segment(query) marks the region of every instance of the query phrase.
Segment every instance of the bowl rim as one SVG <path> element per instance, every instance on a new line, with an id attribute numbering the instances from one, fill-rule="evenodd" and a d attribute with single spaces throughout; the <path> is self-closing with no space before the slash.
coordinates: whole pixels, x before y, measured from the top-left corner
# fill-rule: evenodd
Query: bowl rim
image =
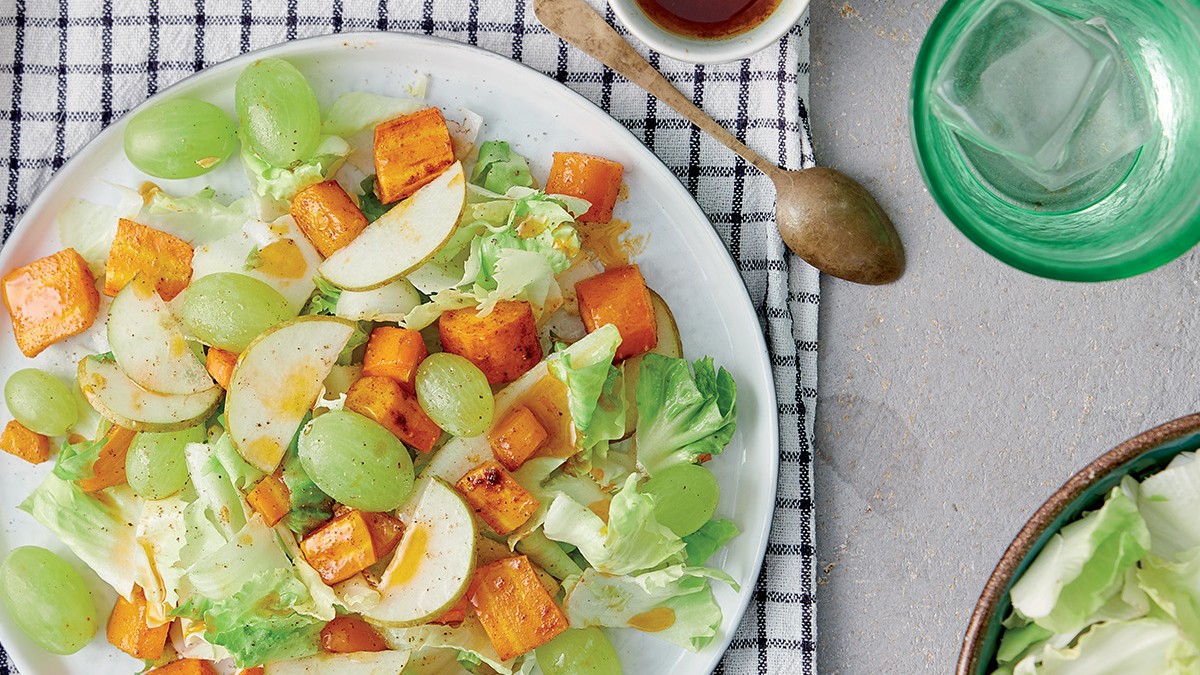
<path id="1" fill-rule="evenodd" d="M 1091 485 L 1118 470 L 1148 451 L 1180 438 L 1200 432 L 1200 413 L 1194 413 L 1170 421 L 1138 434 L 1104 453 L 1075 474 L 1053 493 L 1026 522 L 1007 548 L 988 579 L 974 608 L 964 635 L 955 673 L 959 675 L 974 675 L 989 627 L 1021 564 L 1049 525 Z"/>
<path id="2" fill-rule="evenodd" d="M 706 40 L 686 37 L 669 32 L 652 22 L 638 5 L 636 0 L 606 0 L 609 6 L 622 26 L 631 34 L 656 52 L 684 62 L 708 65 L 722 64 L 745 59 L 765 49 L 781 38 L 797 24 L 808 10 L 811 0 L 781 0 L 775 10 L 764 21 L 745 33 L 718 40 Z"/>

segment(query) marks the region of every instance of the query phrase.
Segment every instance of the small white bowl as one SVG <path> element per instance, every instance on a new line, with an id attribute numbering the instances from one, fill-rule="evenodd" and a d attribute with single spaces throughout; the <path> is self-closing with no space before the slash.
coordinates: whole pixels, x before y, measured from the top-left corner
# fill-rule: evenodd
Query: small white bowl
<path id="1" fill-rule="evenodd" d="M 809 4 L 809 0 L 781 0 L 780 4 L 766 20 L 749 31 L 733 37 L 715 40 L 709 40 L 687 37 L 670 32 L 662 28 L 645 15 L 636 0 L 609 0 L 609 4 L 620 21 L 630 32 L 655 51 L 682 61 L 707 64 L 723 63 L 746 58 L 772 44 L 792 28 L 802 17 Z"/>

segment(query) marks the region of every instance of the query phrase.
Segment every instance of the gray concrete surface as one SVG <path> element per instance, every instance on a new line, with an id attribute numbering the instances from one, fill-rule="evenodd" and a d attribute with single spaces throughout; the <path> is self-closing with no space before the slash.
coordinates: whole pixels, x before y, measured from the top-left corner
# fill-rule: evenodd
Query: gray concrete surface
<path id="1" fill-rule="evenodd" d="M 897 284 L 881 288 L 860 287 L 831 279 L 823 280 L 816 465 L 819 572 L 819 664 L 821 673 L 945 673 L 953 670 L 965 625 L 984 582 L 1018 528 L 1063 481 L 1097 455 L 1142 430 L 1197 409 L 1199 258 L 1195 252 L 1155 272 L 1127 281 L 1090 285 L 1045 281 L 1005 267 L 969 243 L 941 214 L 920 180 L 909 144 L 906 104 L 911 68 L 922 39 L 942 1 L 812 0 L 811 111 L 817 161 L 859 178 L 892 214 L 909 252 L 909 271 Z"/>

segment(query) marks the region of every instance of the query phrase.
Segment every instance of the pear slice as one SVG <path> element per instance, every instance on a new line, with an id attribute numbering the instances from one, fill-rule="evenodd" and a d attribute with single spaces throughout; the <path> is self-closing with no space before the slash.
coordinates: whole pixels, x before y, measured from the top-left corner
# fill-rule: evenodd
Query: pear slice
<path id="1" fill-rule="evenodd" d="M 354 324 L 344 319 L 326 316 L 302 316 L 275 326 L 253 340 L 239 358 L 230 380 L 225 411 L 227 428 L 234 446 L 248 463 L 270 474 L 279 464 L 305 415 L 314 405 L 325 380 L 354 330 Z"/>
<path id="2" fill-rule="evenodd" d="M 386 626 L 401 627 L 424 623 L 446 612 L 459 600 L 465 591 L 475 568 L 477 532 L 472 512 L 458 492 L 441 480 L 425 479 L 420 481 L 408 507 L 412 508 L 412 500 L 416 500 L 411 517 L 401 516 L 407 525 L 404 535 L 377 588 L 381 595 L 380 603 L 363 613 L 367 619 Z"/>
<path id="3" fill-rule="evenodd" d="M 436 179 L 393 207 L 359 234 L 350 244 L 333 254 L 320 265 L 319 272 L 329 282 L 345 290 L 360 291 L 372 290 L 403 276 L 423 264 L 448 240 L 455 230 L 466 199 L 465 178 L 461 164 L 456 162 Z"/>
<path id="4" fill-rule="evenodd" d="M 149 391 L 139 386 L 126 375 L 115 360 L 89 355 L 80 361 L 77 374 L 78 385 L 88 402 L 102 416 L 117 425 L 135 431 L 174 431 L 188 428 L 204 420 L 216 410 L 221 398 L 222 390 L 214 384 L 209 389 L 189 394 L 166 394 Z"/>
<path id="5" fill-rule="evenodd" d="M 285 661 L 269 662 L 264 665 L 264 675 L 394 675 L 404 670 L 410 659 L 412 651 L 381 651 L 377 652 L 321 653 L 306 657 Z"/>
<path id="6" fill-rule="evenodd" d="M 171 312 L 150 283 L 139 276 L 127 284 L 115 297 L 110 308 L 107 326 L 107 336 L 112 353 L 121 369 L 129 379 L 145 389 L 164 394 L 193 394 L 211 389 L 215 383 L 187 341 L 182 325 Z"/>

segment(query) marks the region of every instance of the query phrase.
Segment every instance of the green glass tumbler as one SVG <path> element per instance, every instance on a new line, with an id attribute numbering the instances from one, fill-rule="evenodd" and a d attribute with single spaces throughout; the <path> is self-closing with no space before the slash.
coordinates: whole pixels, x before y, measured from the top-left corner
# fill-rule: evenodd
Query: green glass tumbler
<path id="1" fill-rule="evenodd" d="M 1200 243 L 1200 37 L 1200 3 L 1195 0 L 1037 0 L 1037 5 L 1073 22 L 1098 21 L 1124 52 L 1125 65 L 1145 90 L 1145 102 L 1151 123 L 1142 146 L 1114 164 L 1067 186 L 1050 189 L 1029 179 L 998 180 L 1012 159 L 975 144 L 945 113 L 943 64 L 961 55 L 962 40 L 979 25 L 979 13 L 997 5 L 996 0 L 948 0 L 929 29 L 916 61 L 911 94 L 911 130 L 917 162 L 928 188 L 944 213 L 968 238 L 1001 261 L 1032 274 L 1061 280 L 1100 281 L 1129 277 L 1162 266 Z M 1037 97 L 1016 97 L 1012 100 L 1036 101 Z"/>

